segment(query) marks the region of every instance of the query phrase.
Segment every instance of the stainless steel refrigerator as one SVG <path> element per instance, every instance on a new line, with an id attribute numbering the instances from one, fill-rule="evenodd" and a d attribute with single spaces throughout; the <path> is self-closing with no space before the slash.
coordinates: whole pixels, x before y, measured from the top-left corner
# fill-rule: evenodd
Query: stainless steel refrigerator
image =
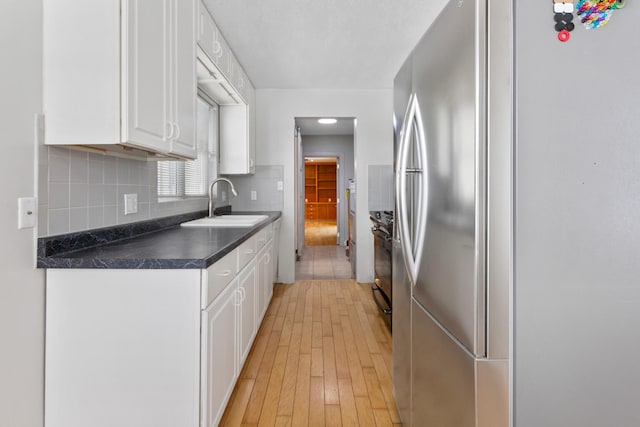
<path id="1" fill-rule="evenodd" d="M 395 180 L 395 223 L 393 247 L 393 296 L 394 318 L 393 351 L 393 383 L 400 416 L 405 425 L 450 427 L 508 425 L 508 256 L 503 254 L 509 243 L 509 197 L 492 198 L 494 193 L 509 194 L 502 186 L 509 182 L 509 131 L 509 110 L 508 19 L 488 22 L 487 11 L 492 2 L 452 0 L 444 8 L 407 59 L 394 80 Z M 505 32 L 505 41 L 487 37 L 489 25 L 493 35 Z M 502 114 L 501 131 L 493 135 L 492 121 L 498 122 Z M 506 223 L 496 224 L 499 216 L 506 216 Z M 500 52 L 495 61 L 488 54 Z"/>

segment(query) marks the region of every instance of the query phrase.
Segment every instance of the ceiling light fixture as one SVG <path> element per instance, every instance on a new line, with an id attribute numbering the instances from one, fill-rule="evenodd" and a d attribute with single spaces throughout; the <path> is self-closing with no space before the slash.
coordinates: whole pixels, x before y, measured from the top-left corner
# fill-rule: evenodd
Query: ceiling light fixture
<path id="1" fill-rule="evenodd" d="M 334 124 L 338 121 L 334 118 L 320 118 L 322 119 L 318 119 L 318 123 L 323 124 Z"/>

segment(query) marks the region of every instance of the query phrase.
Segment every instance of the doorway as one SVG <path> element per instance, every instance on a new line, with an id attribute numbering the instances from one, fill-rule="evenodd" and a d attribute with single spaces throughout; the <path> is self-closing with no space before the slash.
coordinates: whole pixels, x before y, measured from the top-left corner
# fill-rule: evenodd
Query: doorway
<path id="1" fill-rule="evenodd" d="M 296 167 L 297 175 L 296 184 L 296 250 L 298 263 L 304 263 L 317 258 L 314 254 L 330 252 L 334 261 L 350 265 L 346 248 L 348 237 L 348 208 L 346 193 L 355 176 L 354 148 L 355 128 L 355 118 L 335 118 L 331 124 L 326 125 L 319 123 L 319 118 L 297 117 L 295 121 Z M 348 269 L 346 278 L 352 277 Z"/>

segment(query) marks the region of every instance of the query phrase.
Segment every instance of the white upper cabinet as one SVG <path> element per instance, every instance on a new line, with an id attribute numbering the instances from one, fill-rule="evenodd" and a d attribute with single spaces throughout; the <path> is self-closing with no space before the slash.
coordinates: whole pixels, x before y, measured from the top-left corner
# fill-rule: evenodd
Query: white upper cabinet
<path id="1" fill-rule="evenodd" d="M 43 3 L 44 37 L 44 89 L 45 143 L 53 145 L 79 145 L 117 154 L 195 158 L 196 94 L 195 49 L 195 0 L 102 0 L 88 3 L 77 0 L 60 0 Z"/>
<path id="2" fill-rule="evenodd" d="M 170 137 L 177 131 L 170 117 L 171 109 L 170 66 L 169 62 L 170 44 L 169 0 L 130 0 L 125 3 L 127 7 L 123 16 L 123 22 L 127 26 L 123 28 L 123 65 L 127 87 L 123 93 L 124 109 L 122 119 L 122 142 L 131 142 L 135 145 L 168 154 L 170 147 Z"/>
<path id="3" fill-rule="evenodd" d="M 195 158 L 197 154 L 196 137 L 196 103 L 197 95 L 196 68 L 195 11 L 196 4 L 194 0 L 175 0 L 174 4 L 175 22 L 176 27 L 173 36 L 174 48 L 172 52 L 175 59 L 172 63 L 174 68 L 173 105 L 175 109 L 173 117 L 177 127 L 177 133 L 172 140 L 171 153 L 190 158 Z"/>
<path id="4" fill-rule="evenodd" d="M 226 105 L 220 107 L 220 152 L 219 156 L 220 160 L 219 171 L 222 174 L 250 174 L 255 173 L 255 155 L 254 124 L 253 104 L 247 105 Z"/>
<path id="5" fill-rule="evenodd" d="M 201 49 L 205 51 L 209 57 L 213 59 L 216 53 L 214 48 L 216 43 L 216 35 L 217 29 L 214 22 L 204 4 L 200 1 L 198 1 L 198 19 L 197 42 Z"/>
<path id="6" fill-rule="evenodd" d="M 220 105 L 220 166 L 219 173 L 224 174 L 251 174 L 255 172 L 255 91 L 248 77 L 232 51 L 203 3 L 199 0 L 198 21 L 198 38 L 197 65 L 198 87 L 206 93 Z"/>
<path id="7" fill-rule="evenodd" d="M 214 49 L 215 51 L 215 55 L 214 60 L 219 69 L 223 72 L 229 81 L 233 81 L 230 77 L 230 66 L 233 55 L 230 48 L 222 34 L 218 28 L 216 28 L 216 37 Z"/>

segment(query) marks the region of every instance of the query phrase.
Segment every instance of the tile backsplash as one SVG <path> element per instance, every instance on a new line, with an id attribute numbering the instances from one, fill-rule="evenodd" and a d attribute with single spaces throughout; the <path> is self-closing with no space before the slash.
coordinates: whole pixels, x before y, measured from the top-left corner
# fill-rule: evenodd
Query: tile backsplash
<path id="1" fill-rule="evenodd" d="M 238 197 L 232 197 L 229 201 L 234 211 L 282 211 L 284 204 L 284 183 L 282 190 L 278 190 L 278 182 L 284 182 L 284 165 L 272 165 L 266 166 L 256 165 L 254 175 L 237 175 L 227 176 L 233 183 L 238 193 Z M 251 200 L 251 192 L 255 192 L 256 200 Z M 287 191 L 294 191 L 291 188 Z"/>
<path id="2" fill-rule="evenodd" d="M 393 173 L 393 165 L 368 165 L 368 204 L 369 202 L 368 211 L 374 211 L 393 210 L 394 203 L 393 200 L 393 184 L 394 180 Z"/>
<path id="3" fill-rule="evenodd" d="M 56 146 L 41 146 L 39 150 L 38 209 L 38 233 L 40 237 L 117 225 L 206 209 L 207 197 L 158 202 L 157 195 L 157 180 L 156 163 L 115 157 Z M 137 193 L 138 203 L 138 210 L 136 214 L 124 215 L 124 194 Z"/>

